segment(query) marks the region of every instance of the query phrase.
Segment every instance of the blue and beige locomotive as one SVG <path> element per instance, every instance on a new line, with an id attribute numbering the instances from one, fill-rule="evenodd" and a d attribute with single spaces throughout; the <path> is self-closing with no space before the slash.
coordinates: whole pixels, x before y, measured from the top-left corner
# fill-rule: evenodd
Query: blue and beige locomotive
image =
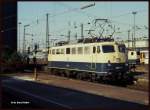
<path id="1" fill-rule="evenodd" d="M 115 79 L 120 79 L 124 78 L 124 77 L 128 71 L 127 56 L 125 52 L 126 52 L 126 48 L 124 44 L 120 44 L 112 40 L 104 41 L 103 41 L 84 43 L 68 44 L 64 45 L 51 47 L 49 50 L 48 59 L 48 68 L 54 73 L 66 76 L 73 76 L 80 79 L 88 77 L 89 78 L 93 80 L 98 79 L 108 79 L 106 78 Z"/>

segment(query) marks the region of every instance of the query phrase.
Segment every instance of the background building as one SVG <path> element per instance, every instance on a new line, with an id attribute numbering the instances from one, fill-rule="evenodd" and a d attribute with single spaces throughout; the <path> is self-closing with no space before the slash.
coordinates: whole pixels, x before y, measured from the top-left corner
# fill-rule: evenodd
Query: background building
<path id="1" fill-rule="evenodd" d="M 135 45 L 135 49 L 140 51 L 143 50 L 149 50 L 149 39 L 146 37 L 142 37 L 137 39 L 136 38 Z M 127 42 L 129 41 L 124 41 L 127 48 L 131 49 L 132 47 L 132 42 L 131 41 Z"/>
<path id="2" fill-rule="evenodd" d="M 10 55 L 12 53 L 17 51 L 17 2 L 7 1 L 0 1 L 0 16 L 1 14 L 0 23 L 0 68 L 1 66 L 1 65 L 4 61 L 6 59 L 2 58 L 6 55 L 4 54 L 7 53 Z"/>

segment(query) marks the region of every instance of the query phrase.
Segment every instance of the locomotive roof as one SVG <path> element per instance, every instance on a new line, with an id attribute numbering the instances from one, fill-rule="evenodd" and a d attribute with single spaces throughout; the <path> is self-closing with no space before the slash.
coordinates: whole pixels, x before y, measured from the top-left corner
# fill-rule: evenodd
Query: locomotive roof
<path id="1" fill-rule="evenodd" d="M 101 42 L 87 43 L 82 43 L 72 44 L 68 44 L 60 46 L 54 46 L 49 48 L 58 48 L 69 47 L 78 46 L 76 47 L 81 46 L 90 46 L 95 44 L 98 45 L 99 44 L 100 45 L 104 45 L 104 44 L 108 45 L 109 44 L 113 45 L 116 44 L 121 44 L 114 41 L 110 42 Z"/>

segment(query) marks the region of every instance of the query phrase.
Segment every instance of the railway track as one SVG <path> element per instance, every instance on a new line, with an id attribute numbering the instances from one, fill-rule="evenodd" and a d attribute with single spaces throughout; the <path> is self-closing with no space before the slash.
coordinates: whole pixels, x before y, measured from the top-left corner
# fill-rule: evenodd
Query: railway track
<path id="1" fill-rule="evenodd" d="M 148 82 L 146 79 L 146 81 L 144 80 L 143 82 L 143 79 L 141 83 L 141 81 L 131 80 L 129 81 L 131 82 L 127 81 L 120 82 L 118 81 L 106 81 L 108 80 L 104 81 L 100 81 L 94 80 L 91 81 L 91 79 L 85 79 L 87 78 L 80 80 L 82 79 L 78 79 L 71 77 L 73 78 L 69 77 L 61 76 L 57 74 L 57 75 L 49 73 L 50 72 L 42 71 L 38 71 L 38 77 L 37 75 L 38 80 L 44 80 L 42 79 L 47 80 L 49 80 L 49 77 L 54 78 L 58 78 L 70 80 L 82 81 L 87 82 L 99 84 L 103 84 L 107 85 L 116 86 L 127 88 L 133 89 L 135 90 L 146 91 L 147 93 L 148 89 Z M 25 76 L 29 77 L 33 79 L 33 75 L 34 76 L 32 72 L 34 70 L 26 70 L 26 72 L 22 74 L 23 73 L 19 74 L 21 73 L 14 74 L 15 76 L 19 76 L 20 77 Z M 11 75 L 13 76 L 13 74 Z"/>
<path id="2" fill-rule="evenodd" d="M 119 81 L 104 80 L 91 80 L 90 78 L 86 78 L 80 79 L 81 78 L 78 79 L 74 77 L 67 77 L 63 75 L 51 73 L 50 72 L 40 71 L 39 75 L 40 73 L 41 76 L 39 77 L 44 78 L 46 78 L 45 75 L 41 75 L 44 74 L 49 74 L 49 75 L 63 78 L 67 79 L 71 79 L 81 81 L 79 80 L 93 83 L 103 84 L 107 85 L 111 85 L 116 86 L 129 88 L 137 90 L 148 91 L 148 89 L 146 87 L 141 89 L 140 87 L 139 89 L 137 82 L 136 85 L 134 83 L 138 80 L 135 78 L 133 78 L 126 80 L 121 81 L 117 80 Z"/>
<path id="3" fill-rule="evenodd" d="M 120 82 L 118 81 L 111 81 L 107 80 L 109 81 L 105 80 L 107 81 L 102 81 L 92 80 L 92 81 L 89 79 L 81 79 L 83 80 L 74 78 L 69 78 L 64 76 L 56 75 L 52 74 L 51 77 L 52 75 L 55 79 L 57 77 L 58 78 L 62 78 L 66 79 L 70 80 L 68 79 L 73 80 L 82 81 L 98 84 L 102 84 L 114 86 L 122 87 L 131 89 L 136 90 L 143 91 L 147 91 L 145 92 L 149 91 L 148 88 L 149 88 L 148 84 L 148 80 L 141 80 L 143 81 L 136 79 L 125 81 Z M 41 72 L 40 77 L 41 79 L 45 79 L 45 78 L 44 74 L 43 76 L 41 75 L 42 73 L 49 74 L 45 72 Z"/>

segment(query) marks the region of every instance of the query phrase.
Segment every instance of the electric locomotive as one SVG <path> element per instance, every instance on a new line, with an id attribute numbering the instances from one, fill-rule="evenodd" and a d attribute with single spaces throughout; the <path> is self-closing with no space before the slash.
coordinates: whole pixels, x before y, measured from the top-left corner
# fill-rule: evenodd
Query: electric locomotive
<path id="1" fill-rule="evenodd" d="M 73 76 L 78 78 L 81 79 L 84 77 L 88 77 L 95 80 L 96 79 L 103 79 L 108 78 L 117 80 L 120 79 L 124 78 L 124 77 L 128 71 L 128 65 L 127 61 L 126 48 L 124 44 L 121 44 L 109 39 L 109 40 L 106 39 L 102 41 L 81 43 L 71 44 L 66 44 L 64 45 L 51 47 L 49 50 L 48 57 L 48 68 L 52 70 L 51 71 L 60 73 L 62 75 L 69 76 Z"/>

